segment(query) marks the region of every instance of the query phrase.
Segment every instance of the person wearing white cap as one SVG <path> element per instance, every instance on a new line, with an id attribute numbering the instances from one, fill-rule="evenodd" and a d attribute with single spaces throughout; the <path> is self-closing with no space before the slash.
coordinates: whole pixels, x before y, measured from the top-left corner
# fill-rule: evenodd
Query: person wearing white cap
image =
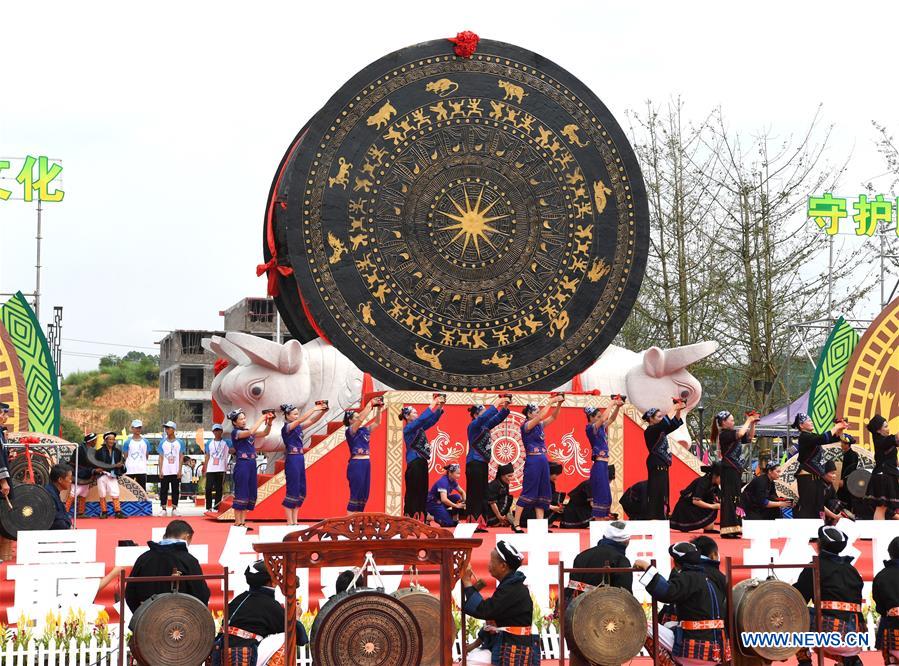
<path id="1" fill-rule="evenodd" d="M 147 477 L 147 463 L 149 451 L 147 440 L 142 437 L 142 429 L 143 425 L 141 419 L 134 419 L 131 423 L 131 437 L 124 442 L 122 451 L 125 457 L 125 473 L 144 489 L 146 489 Z"/>
<path id="2" fill-rule="evenodd" d="M 159 483 L 160 515 L 167 515 L 167 502 L 170 490 L 172 497 L 172 516 L 178 515 L 178 503 L 180 492 L 180 476 L 185 448 L 183 442 L 175 437 L 176 423 L 170 420 L 163 424 L 165 437 L 159 444 L 157 449 L 159 456 L 158 466 L 159 472 Z"/>
<path id="3" fill-rule="evenodd" d="M 229 462 L 229 443 L 223 439 L 223 426 L 217 423 L 212 426 L 213 439 L 205 442 L 205 456 L 203 466 L 203 474 L 206 478 L 205 495 L 205 507 L 207 511 L 215 510 L 221 501 L 224 476 Z"/>
<path id="4" fill-rule="evenodd" d="M 584 551 L 575 557 L 573 567 L 586 569 L 603 567 L 630 568 L 631 564 L 626 556 L 626 552 L 630 538 L 625 521 L 612 521 L 605 527 L 604 535 L 595 546 Z M 620 573 L 606 574 L 573 572 L 565 589 L 566 603 L 570 603 L 576 596 L 590 591 L 601 584 L 632 591 L 633 573 Z"/>

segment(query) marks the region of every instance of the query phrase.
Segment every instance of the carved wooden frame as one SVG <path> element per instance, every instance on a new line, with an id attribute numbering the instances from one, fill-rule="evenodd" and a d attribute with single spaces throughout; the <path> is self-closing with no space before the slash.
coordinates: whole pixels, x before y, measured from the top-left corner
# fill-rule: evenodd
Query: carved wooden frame
<path id="1" fill-rule="evenodd" d="M 294 655 L 296 648 L 295 622 L 297 603 L 297 567 L 357 566 L 362 564 L 366 554 L 371 553 L 379 564 L 423 565 L 435 564 L 440 566 L 441 666 L 452 665 L 452 645 L 454 634 L 451 591 L 470 562 L 472 550 L 481 545 L 482 539 L 456 539 L 449 530 L 432 527 L 414 519 L 382 513 L 357 513 L 342 517 L 324 520 L 309 527 L 286 535 L 281 542 L 259 543 L 254 545 L 255 551 L 262 554 L 266 565 L 285 597 L 285 655 Z"/>

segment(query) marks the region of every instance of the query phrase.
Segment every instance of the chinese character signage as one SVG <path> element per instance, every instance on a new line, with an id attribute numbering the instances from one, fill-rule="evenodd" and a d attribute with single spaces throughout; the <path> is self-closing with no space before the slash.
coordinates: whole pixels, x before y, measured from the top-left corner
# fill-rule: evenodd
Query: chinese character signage
<path id="1" fill-rule="evenodd" d="M 851 218 L 856 236 L 873 236 L 877 230 L 878 224 L 891 225 L 894 220 L 894 210 L 899 210 L 899 200 L 887 200 L 881 193 L 871 199 L 863 193 L 851 200 L 834 196 L 826 191 L 822 196 L 811 196 L 808 200 L 808 215 L 828 236 L 839 233 L 842 219 L 849 217 L 849 204 L 853 211 Z M 896 234 L 899 235 L 899 227 Z"/>
<path id="2" fill-rule="evenodd" d="M 35 157 L 30 155 L 22 159 L 0 159 L 0 201 L 7 201 L 11 199 L 21 199 L 27 202 L 38 200 L 44 202 L 61 202 L 64 197 L 64 191 L 53 184 L 63 170 L 60 164 L 53 162 L 45 156 Z M 15 186 L 8 184 L 14 182 L 19 184 Z"/>

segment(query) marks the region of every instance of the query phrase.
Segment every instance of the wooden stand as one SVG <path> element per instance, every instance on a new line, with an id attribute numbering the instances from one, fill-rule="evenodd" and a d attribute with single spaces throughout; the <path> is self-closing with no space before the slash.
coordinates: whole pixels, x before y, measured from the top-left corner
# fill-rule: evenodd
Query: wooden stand
<path id="1" fill-rule="evenodd" d="M 440 567 L 441 643 L 441 666 L 452 665 L 452 646 L 454 639 L 451 591 L 469 564 L 472 550 L 481 545 L 481 539 L 455 539 L 449 530 L 431 527 L 415 519 L 380 513 L 358 513 L 339 518 L 329 519 L 285 536 L 282 542 L 254 544 L 254 550 L 262 555 L 269 570 L 285 597 L 285 654 L 289 662 L 296 655 L 297 567 L 359 566 L 369 552 L 379 564 L 423 565 L 436 564 Z"/>

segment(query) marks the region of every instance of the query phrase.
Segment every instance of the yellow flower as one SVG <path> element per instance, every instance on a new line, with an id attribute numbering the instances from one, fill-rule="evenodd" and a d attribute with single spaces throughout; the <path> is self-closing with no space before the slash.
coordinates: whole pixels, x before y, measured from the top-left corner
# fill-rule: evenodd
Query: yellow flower
<path id="1" fill-rule="evenodd" d="M 97 617 L 94 623 L 99 626 L 104 626 L 108 624 L 109 620 L 109 615 L 105 609 L 101 609 L 98 613 Z"/>

